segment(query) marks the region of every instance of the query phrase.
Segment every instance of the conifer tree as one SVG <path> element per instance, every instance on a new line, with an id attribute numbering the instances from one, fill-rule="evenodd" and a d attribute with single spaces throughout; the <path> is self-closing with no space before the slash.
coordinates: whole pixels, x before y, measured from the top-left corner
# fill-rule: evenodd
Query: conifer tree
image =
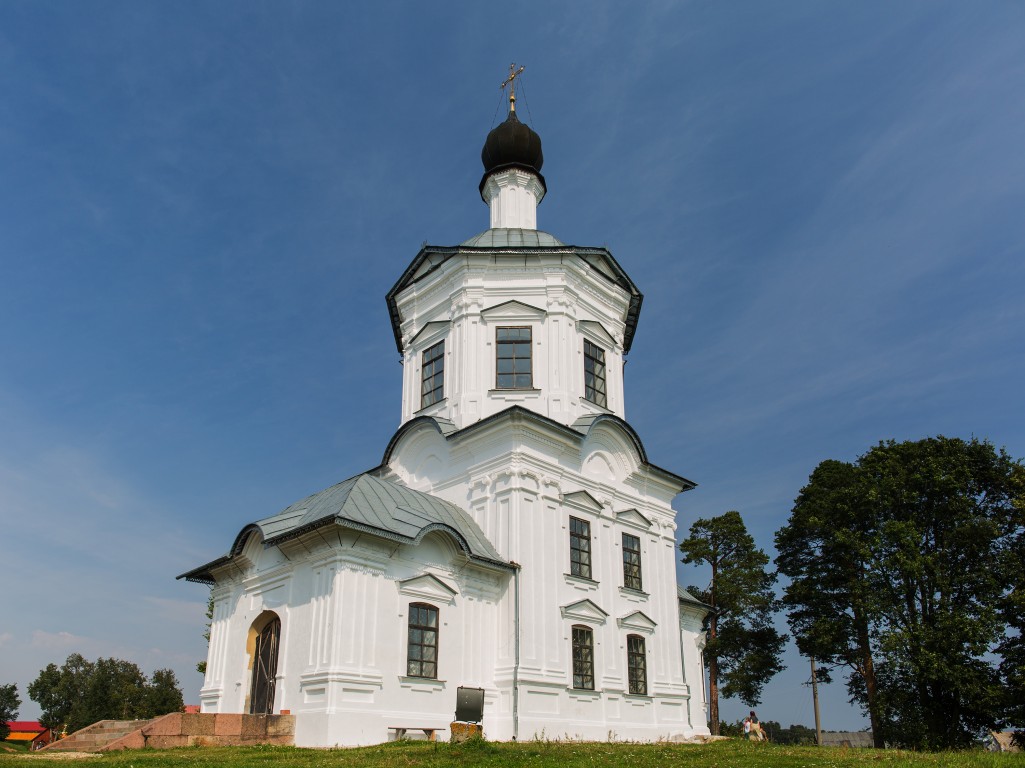
<path id="1" fill-rule="evenodd" d="M 697 520 L 691 527 L 689 538 L 680 544 L 684 563 L 710 566 L 712 576 L 706 588 L 688 586 L 693 595 L 713 608 L 704 621 L 708 637 L 705 652 L 709 677 L 709 706 L 710 728 L 716 736 L 719 731 L 719 697 L 729 698 L 736 697 L 750 706 L 758 705 L 764 684 L 782 669 L 781 654 L 787 637 L 778 633 L 771 622 L 776 602 L 772 587 L 776 574 L 766 570 L 770 558 L 754 544 L 738 511 L 730 511 L 718 517 Z"/>

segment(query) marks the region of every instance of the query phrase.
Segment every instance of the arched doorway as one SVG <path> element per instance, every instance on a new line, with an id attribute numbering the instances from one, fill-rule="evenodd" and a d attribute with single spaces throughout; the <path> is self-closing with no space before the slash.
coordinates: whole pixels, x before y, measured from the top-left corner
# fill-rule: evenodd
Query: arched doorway
<path id="1" fill-rule="evenodd" d="M 256 637 L 252 652 L 253 656 L 249 709 L 249 714 L 273 714 L 275 699 L 275 688 L 281 625 L 279 617 L 275 614 L 268 612 L 257 620 L 249 632 Z"/>

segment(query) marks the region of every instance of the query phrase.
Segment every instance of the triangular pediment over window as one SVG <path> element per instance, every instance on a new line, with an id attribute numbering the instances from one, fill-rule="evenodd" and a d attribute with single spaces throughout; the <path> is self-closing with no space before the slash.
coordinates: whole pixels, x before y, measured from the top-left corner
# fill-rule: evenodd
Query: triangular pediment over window
<path id="1" fill-rule="evenodd" d="M 411 344 L 415 344 L 421 338 L 425 339 L 431 336 L 440 334 L 448 330 L 451 322 L 445 321 L 433 321 L 425 324 L 409 342 Z"/>
<path id="2" fill-rule="evenodd" d="M 616 270 L 612 266 L 607 259 L 600 255 L 596 254 L 588 254 L 583 257 L 586 262 L 593 268 L 610 280 L 615 281 Z"/>
<path id="3" fill-rule="evenodd" d="M 542 319 L 546 314 L 545 310 L 514 300 L 510 300 L 484 309 L 480 313 L 489 321 L 515 320 L 524 321 Z"/>
<path id="4" fill-rule="evenodd" d="M 433 253 L 428 252 L 425 257 L 411 277 L 411 282 L 418 280 L 432 271 L 449 258 L 449 254 Z"/>
<path id="5" fill-rule="evenodd" d="M 596 513 L 600 513 L 602 509 L 602 504 L 588 492 L 582 490 L 569 493 L 563 495 L 563 502 Z"/>
<path id="6" fill-rule="evenodd" d="M 578 324 L 584 331 L 596 339 L 608 349 L 613 349 L 616 345 L 614 338 L 601 323 L 593 321 L 582 320 Z"/>
<path id="7" fill-rule="evenodd" d="M 620 628 L 644 632 L 647 633 L 652 633 L 657 625 L 653 620 L 641 611 L 636 611 L 618 619 L 617 623 Z"/>
<path id="8" fill-rule="evenodd" d="M 458 590 L 433 574 L 422 574 L 422 575 L 398 582 L 399 591 L 404 594 L 420 598 L 448 603 L 453 602 L 454 597 L 458 594 Z"/>
<path id="9" fill-rule="evenodd" d="M 608 616 L 608 614 L 596 604 L 588 598 L 580 601 L 560 607 L 563 618 L 592 623 L 603 624 Z"/>
<path id="10" fill-rule="evenodd" d="M 652 524 L 650 520 L 635 509 L 633 508 L 614 513 L 618 522 L 646 529 L 650 528 Z"/>

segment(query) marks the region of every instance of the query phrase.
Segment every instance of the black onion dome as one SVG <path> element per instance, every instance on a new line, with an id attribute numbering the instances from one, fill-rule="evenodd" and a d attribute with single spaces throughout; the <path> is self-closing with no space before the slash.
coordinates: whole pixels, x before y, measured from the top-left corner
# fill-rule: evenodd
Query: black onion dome
<path id="1" fill-rule="evenodd" d="M 492 173 L 509 168 L 519 168 L 536 174 L 540 179 L 542 187 L 546 189 L 544 178 L 541 174 L 543 159 L 541 140 L 538 134 L 525 124 L 519 121 L 515 112 L 510 112 L 506 120 L 489 133 L 482 149 L 481 155 L 484 171 L 480 185 L 480 190 L 482 194 L 487 179 Z"/>

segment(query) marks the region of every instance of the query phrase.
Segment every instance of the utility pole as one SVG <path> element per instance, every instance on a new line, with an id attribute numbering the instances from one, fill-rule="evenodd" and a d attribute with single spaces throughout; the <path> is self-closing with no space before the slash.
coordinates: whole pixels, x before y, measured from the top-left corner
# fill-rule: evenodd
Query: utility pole
<path id="1" fill-rule="evenodd" d="M 821 747 L 822 743 L 819 703 L 817 687 L 817 680 L 815 659 L 812 656 L 810 660 L 811 668 L 811 682 L 813 697 L 816 736 L 816 745 Z"/>

